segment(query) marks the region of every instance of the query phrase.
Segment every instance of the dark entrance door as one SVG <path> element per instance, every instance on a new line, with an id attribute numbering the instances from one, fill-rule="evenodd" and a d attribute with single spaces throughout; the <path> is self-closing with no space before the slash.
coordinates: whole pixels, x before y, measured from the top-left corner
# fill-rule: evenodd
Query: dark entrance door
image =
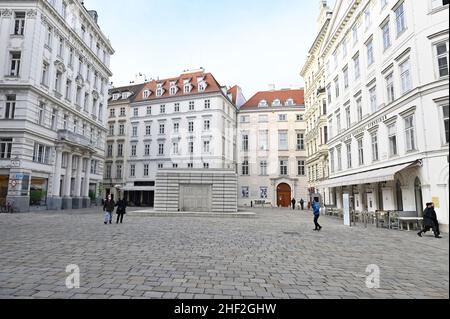
<path id="1" fill-rule="evenodd" d="M 290 207 L 291 203 L 291 193 L 292 195 L 291 187 L 287 184 L 283 183 L 278 186 L 277 191 L 277 206 L 279 207 L 283 207 L 287 208 Z"/>

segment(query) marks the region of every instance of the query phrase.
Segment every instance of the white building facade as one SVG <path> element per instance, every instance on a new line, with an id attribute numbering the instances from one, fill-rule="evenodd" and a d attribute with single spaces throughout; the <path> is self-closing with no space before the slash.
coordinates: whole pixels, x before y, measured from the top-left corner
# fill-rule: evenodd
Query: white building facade
<path id="1" fill-rule="evenodd" d="M 86 9 L 79 0 L 64 1 L 60 0 L 47 1 L 37 0 L 33 1 L 0 1 L 0 193 L 0 202 L 10 201 L 20 212 L 32 209 L 66 209 L 86 207 L 100 196 L 102 179 L 106 131 L 106 107 L 107 101 L 110 57 L 115 52 L 97 24 L 97 13 Z"/>
<path id="2" fill-rule="evenodd" d="M 153 80 L 145 84 L 136 94 L 131 103 L 126 118 L 126 138 L 112 143 L 110 147 L 118 151 L 119 144 L 123 144 L 122 156 L 126 158 L 126 163 L 117 163 L 111 169 L 111 179 L 119 183 L 118 173 L 123 174 L 120 188 L 124 197 L 131 205 L 142 206 L 153 206 L 157 171 L 163 169 L 184 169 L 188 170 L 229 169 L 235 170 L 236 155 L 235 150 L 235 139 L 237 107 L 232 102 L 237 99 L 224 87 L 220 86 L 211 73 L 205 73 L 203 69 L 195 71 L 188 71 L 175 78 L 162 80 Z M 121 165 L 120 173 L 117 165 Z"/>
<path id="3" fill-rule="evenodd" d="M 300 74 L 303 78 L 305 83 L 305 108 L 306 106 L 305 120 L 307 124 L 306 141 L 306 146 L 308 154 L 307 164 L 306 162 L 309 187 L 309 201 L 315 200 L 323 203 L 327 195 L 327 188 L 320 184 L 329 178 L 328 155 L 328 127 L 327 110 L 328 104 L 326 98 L 325 64 L 321 55 L 321 51 L 332 15 L 326 1 L 320 1 L 320 14 L 318 20 L 319 31 L 315 40 L 310 50 L 305 64 Z"/>
<path id="4" fill-rule="evenodd" d="M 250 206 L 257 201 L 264 201 L 271 204 L 275 207 L 287 207 L 291 206 L 291 200 L 295 198 L 299 203 L 302 198 L 307 203 L 308 193 L 308 186 L 306 174 L 306 163 L 307 157 L 305 139 L 306 130 L 304 98 L 304 92 L 302 88 L 297 90 L 288 90 L 260 92 L 247 101 L 239 110 L 238 119 L 237 147 L 238 157 L 238 171 L 239 179 L 238 200 L 239 206 Z"/>
<path id="5" fill-rule="evenodd" d="M 448 197 L 449 94 L 448 59 L 449 36 L 448 1 L 440 0 L 410 1 L 376 0 L 368 1 L 354 0 L 350 1 L 337 1 L 324 47 L 322 51 L 326 70 L 328 113 L 330 169 L 329 194 L 326 199 L 327 204 L 342 208 L 342 195 L 347 192 L 352 199 L 351 206 L 358 211 L 394 210 L 416 212 L 421 217 L 426 202 L 435 201 L 439 221 L 448 233 L 449 202 Z"/>

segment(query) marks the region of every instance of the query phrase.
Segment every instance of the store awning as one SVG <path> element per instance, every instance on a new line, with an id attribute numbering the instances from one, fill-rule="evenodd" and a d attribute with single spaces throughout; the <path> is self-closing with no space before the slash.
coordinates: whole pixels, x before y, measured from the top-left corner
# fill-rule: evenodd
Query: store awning
<path id="1" fill-rule="evenodd" d="M 414 167 L 420 165 L 420 161 L 415 161 L 404 164 L 363 172 L 361 173 L 348 175 L 330 179 L 321 183 L 321 186 L 326 187 L 333 187 L 355 185 L 367 184 L 384 182 L 391 181 L 395 181 L 395 175 L 400 172 L 408 168 Z"/>
<path id="2" fill-rule="evenodd" d="M 122 188 L 121 187 L 120 191 L 125 191 L 129 192 L 138 191 L 154 191 L 155 189 L 155 187 L 139 187 L 129 186 L 131 187 L 126 186 Z"/>

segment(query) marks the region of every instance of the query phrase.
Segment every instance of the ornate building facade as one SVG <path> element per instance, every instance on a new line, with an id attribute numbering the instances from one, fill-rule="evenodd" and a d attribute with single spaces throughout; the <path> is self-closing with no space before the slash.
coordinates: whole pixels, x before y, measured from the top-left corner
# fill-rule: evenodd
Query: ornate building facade
<path id="1" fill-rule="evenodd" d="M 109 41 L 97 24 L 97 13 L 86 9 L 80 0 L 55 0 L 51 1 L 38 0 L 34 1 L 0 1 L 0 118 L 0 202 L 10 201 L 20 212 L 35 209 L 66 209 L 88 207 L 91 200 L 97 200 L 101 192 L 106 132 L 106 107 L 108 91 L 110 57 L 114 52 Z"/>

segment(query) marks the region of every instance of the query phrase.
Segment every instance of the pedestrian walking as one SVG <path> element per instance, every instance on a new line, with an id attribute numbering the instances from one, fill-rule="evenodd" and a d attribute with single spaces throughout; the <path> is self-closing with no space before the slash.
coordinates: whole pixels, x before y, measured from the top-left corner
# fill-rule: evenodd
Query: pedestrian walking
<path id="1" fill-rule="evenodd" d="M 418 233 L 419 237 L 421 237 L 426 233 L 431 230 L 433 230 L 436 239 L 437 238 L 442 238 L 440 235 L 439 223 L 437 217 L 436 211 L 435 210 L 434 203 L 427 203 L 426 206 L 427 206 L 424 212 L 424 229 L 422 230 Z"/>
<path id="2" fill-rule="evenodd" d="M 108 195 L 103 207 L 103 211 L 105 212 L 105 216 L 104 223 L 105 225 L 109 223 L 110 224 L 112 224 L 112 215 L 114 211 L 115 207 L 115 203 L 112 197 L 112 195 Z"/>
<path id="3" fill-rule="evenodd" d="M 296 207 L 296 203 L 297 203 L 295 198 L 293 198 L 291 204 L 292 204 L 292 208 L 294 211 Z"/>
<path id="4" fill-rule="evenodd" d="M 312 207 L 313 209 L 314 217 L 314 221 L 315 227 L 314 231 L 320 231 L 322 230 L 322 226 L 318 223 L 318 221 L 320 217 L 320 203 L 316 201 L 313 201 Z"/>
<path id="5" fill-rule="evenodd" d="M 123 223 L 123 219 L 125 214 L 126 214 L 127 203 L 126 203 L 125 199 L 122 199 L 118 201 L 116 205 L 117 207 L 116 213 L 117 215 L 117 224 L 119 224 L 119 220 L 121 224 Z"/>
<path id="6" fill-rule="evenodd" d="M 304 210 L 304 203 L 305 203 L 303 199 L 303 197 L 300 201 L 301 210 Z"/>

